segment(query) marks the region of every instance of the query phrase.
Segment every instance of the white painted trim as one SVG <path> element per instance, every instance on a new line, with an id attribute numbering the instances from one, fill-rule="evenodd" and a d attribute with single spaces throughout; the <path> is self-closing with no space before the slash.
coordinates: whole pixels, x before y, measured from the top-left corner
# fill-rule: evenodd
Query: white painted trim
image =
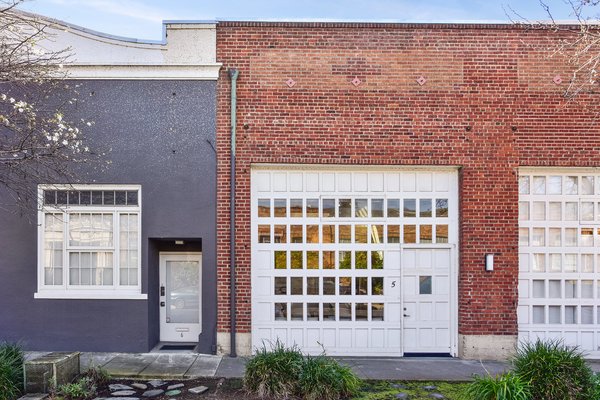
<path id="1" fill-rule="evenodd" d="M 517 169 L 518 174 L 522 174 L 526 175 L 532 173 L 538 173 L 542 175 L 555 174 L 570 174 L 593 173 L 600 173 L 600 166 L 596 167 L 538 167 L 522 166 Z"/>
<path id="2" fill-rule="evenodd" d="M 431 166 L 427 165 L 410 166 L 400 165 L 377 165 L 335 164 L 291 164 L 269 163 L 251 163 L 251 170 L 264 170 L 268 171 L 272 170 L 285 171 L 329 171 L 333 172 L 338 171 L 356 171 L 358 168 L 361 171 L 392 172 L 408 172 L 412 171 L 423 172 L 431 171 L 434 172 L 455 172 L 461 169 L 461 166 L 443 166 L 435 165 Z"/>
<path id="3" fill-rule="evenodd" d="M 86 291 L 81 292 L 77 291 L 58 291 L 42 290 L 34 293 L 34 299 L 93 299 L 97 300 L 102 299 L 110 300 L 114 299 L 133 300 L 147 300 L 147 294 L 137 293 L 121 293 L 117 291 L 113 292 L 104 291 L 100 292 Z"/>
<path id="4" fill-rule="evenodd" d="M 219 77 L 219 70 L 223 64 L 218 63 L 210 65 L 89 65 L 77 64 L 67 66 L 68 72 L 68 79 L 90 79 L 97 80 L 116 79 L 139 80 L 217 80 Z"/>

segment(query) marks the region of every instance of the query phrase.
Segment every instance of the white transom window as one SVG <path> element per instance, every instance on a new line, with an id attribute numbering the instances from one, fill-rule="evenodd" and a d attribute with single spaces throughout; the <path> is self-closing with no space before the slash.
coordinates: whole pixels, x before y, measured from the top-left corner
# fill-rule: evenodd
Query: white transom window
<path id="1" fill-rule="evenodd" d="M 44 185 L 39 187 L 39 197 L 40 201 L 38 231 L 38 291 L 35 298 L 136 298 L 143 299 L 147 296 L 141 294 L 141 263 L 140 259 L 141 239 L 141 190 L 139 186 L 105 185 L 70 185 L 66 186 Z"/>

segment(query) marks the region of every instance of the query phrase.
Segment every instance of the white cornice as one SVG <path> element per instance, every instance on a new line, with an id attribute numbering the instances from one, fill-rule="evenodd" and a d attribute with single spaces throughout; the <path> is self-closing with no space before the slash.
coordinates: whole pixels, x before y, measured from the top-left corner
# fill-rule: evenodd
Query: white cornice
<path id="1" fill-rule="evenodd" d="M 67 79 L 127 80 L 217 80 L 219 76 L 219 71 L 221 67 L 220 62 L 215 64 L 199 65 L 71 65 L 66 67 L 68 71 Z"/>

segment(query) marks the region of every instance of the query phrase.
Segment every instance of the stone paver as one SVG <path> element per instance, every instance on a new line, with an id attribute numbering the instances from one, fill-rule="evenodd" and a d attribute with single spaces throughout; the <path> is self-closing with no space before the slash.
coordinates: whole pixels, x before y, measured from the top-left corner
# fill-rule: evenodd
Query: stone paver
<path id="1" fill-rule="evenodd" d="M 183 379 L 185 374 L 192 366 L 198 357 L 198 354 L 160 354 L 157 358 L 150 363 L 146 368 L 139 372 L 138 376 L 151 378 L 152 377 Z"/>
<path id="2" fill-rule="evenodd" d="M 222 360 L 221 356 L 202 355 L 197 357 L 197 358 L 184 375 L 184 378 L 189 379 L 204 377 L 215 377 L 218 369 Z"/>
<path id="3" fill-rule="evenodd" d="M 139 376 L 142 371 L 146 369 L 149 365 L 160 356 L 157 354 L 151 354 L 145 353 L 143 354 L 120 354 L 116 356 L 103 366 L 112 377 L 134 377 Z"/>
<path id="4" fill-rule="evenodd" d="M 80 353 L 80 371 L 83 372 L 90 368 L 98 367 L 102 367 L 117 356 L 122 354 L 118 353 L 105 353 L 87 352 L 85 353 Z"/>

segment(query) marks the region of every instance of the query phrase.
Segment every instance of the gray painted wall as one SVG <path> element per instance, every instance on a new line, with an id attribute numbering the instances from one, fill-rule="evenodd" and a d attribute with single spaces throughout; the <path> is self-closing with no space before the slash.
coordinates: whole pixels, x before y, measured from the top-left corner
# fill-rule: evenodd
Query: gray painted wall
<path id="1" fill-rule="evenodd" d="M 36 217 L 15 215 L 9 207 L 0 209 L 0 340 L 22 341 L 27 350 L 58 350 L 146 352 L 157 343 L 159 331 L 158 310 L 158 251 L 169 250 L 174 242 L 160 239 L 197 239 L 192 248 L 203 252 L 202 297 L 203 333 L 200 340 L 200 350 L 209 353 L 215 341 L 216 323 L 216 165 L 215 143 L 216 81 L 77 81 L 79 94 L 75 110 L 66 116 L 74 121 L 82 117 L 95 123 L 90 127 L 84 127 L 92 149 L 106 151 L 111 164 L 102 171 L 93 166 L 83 169 L 80 183 L 140 184 L 142 188 L 142 293 L 148 293 L 148 300 L 57 300 L 33 299 L 37 288 L 37 236 Z"/>

